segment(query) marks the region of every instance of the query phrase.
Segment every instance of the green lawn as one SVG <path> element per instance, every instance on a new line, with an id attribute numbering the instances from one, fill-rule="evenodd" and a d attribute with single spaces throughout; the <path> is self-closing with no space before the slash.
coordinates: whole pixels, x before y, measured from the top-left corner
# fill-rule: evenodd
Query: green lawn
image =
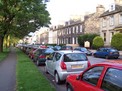
<path id="1" fill-rule="evenodd" d="M 9 52 L 9 51 L 8 47 L 7 49 L 3 49 L 3 52 L 0 53 L 0 61 L 3 61 L 5 59 Z"/>
<path id="2" fill-rule="evenodd" d="M 16 75 L 17 85 L 16 89 L 18 89 L 15 91 L 56 91 L 53 85 L 52 86 L 48 80 L 47 80 L 45 76 L 41 74 L 41 73 L 33 62 L 29 59 L 27 55 L 25 55 L 22 51 L 18 50 L 17 51 L 17 61 L 18 59 L 17 64 Z"/>

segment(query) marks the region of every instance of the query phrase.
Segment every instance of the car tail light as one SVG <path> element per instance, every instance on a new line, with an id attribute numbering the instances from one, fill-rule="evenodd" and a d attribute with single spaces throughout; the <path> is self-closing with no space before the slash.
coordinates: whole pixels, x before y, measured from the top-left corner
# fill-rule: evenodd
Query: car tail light
<path id="1" fill-rule="evenodd" d="M 44 55 L 40 55 L 39 58 L 46 58 L 46 56 Z"/>
<path id="2" fill-rule="evenodd" d="M 88 60 L 88 67 L 92 66 L 91 65 L 91 64 Z"/>
<path id="3" fill-rule="evenodd" d="M 66 64 L 62 61 L 60 65 L 60 67 L 64 70 L 66 70 L 67 69 Z"/>

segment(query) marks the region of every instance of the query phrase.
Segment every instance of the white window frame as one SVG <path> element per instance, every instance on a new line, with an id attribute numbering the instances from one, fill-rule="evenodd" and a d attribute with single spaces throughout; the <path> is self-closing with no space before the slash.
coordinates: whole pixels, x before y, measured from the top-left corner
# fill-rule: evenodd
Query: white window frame
<path id="1" fill-rule="evenodd" d="M 82 32 L 82 25 L 80 25 L 80 32 Z"/>
<path id="2" fill-rule="evenodd" d="M 102 25 L 104 27 L 106 27 L 107 23 L 107 22 L 106 18 L 103 18 Z"/>
<path id="3" fill-rule="evenodd" d="M 122 14 L 120 14 L 119 19 L 119 24 L 122 24 Z"/>
<path id="4" fill-rule="evenodd" d="M 114 25 L 114 16 L 112 14 L 110 17 L 110 25 Z"/>

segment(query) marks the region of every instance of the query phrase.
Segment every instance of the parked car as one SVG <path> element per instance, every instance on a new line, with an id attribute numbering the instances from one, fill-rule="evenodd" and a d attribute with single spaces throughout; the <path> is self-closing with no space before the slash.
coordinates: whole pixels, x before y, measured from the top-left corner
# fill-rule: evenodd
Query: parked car
<path id="1" fill-rule="evenodd" d="M 110 58 L 116 58 L 116 60 L 119 56 L 119 51 L 117 49 L 111 48 L 100 48 L 92 55 L 95 57 L 102 57 L 107 59 Z"/>
<path id="2" fill-rule="evenodd" d="M 32 60 L 34 57 L 34 52 L 35 52 L 37 48 L 35 47 L 31 48 L 31 49 L 28 55 Z"/>
<path id="3" fill-rule="evenodd" d="M 57 45 L 56 46 L 55 45 L 53 49 L 56 51 L 57 51 L 61 49 L 61 46 Z"/>
<path id="4" fill-rule="evenodd" d="M 88 68 L 86 70 L 79 74 L 69 75 L 66 80 L 66 85 L 67 91 L 122 91 L 122 60 L 120 61 L 116 61 L 118 60 L 114 61 L 110 60 L 109 62 L 99 63 L 100 64 L 95 64 Z"/>
<path id="5" fill-rule="evenodd" d="M 38 66 L 42 64 L 45 64 L 46 59 L 50 54 L 54 52 L 55 51 L 51 48 L 39 48 L 34 52 L 34 56 L 33 61 L 35 61 Z"/>
<path id="6" fill-rule="evenodd" d="M 83 53 L 79 51 L 73 50 L 75 51 L 69 50 L 59 50 L 61 51 L 56 51 L 50 55 L 49 59 L 48 57 L 45 63 L 46 67 L 45 65 L 45 69 L 46 73 L 50 73 L 51 75 L 55 77 L 55 80 L 57 84 L 59 84 L 63 81 L 65 81 L 67 76 L 70 74 L 79 73 L 86 69 L 89 65 L 90 67 L 90 63 L 86 55 L 86 54 Z"/>
<path id="7" fill-rule="evenodd" d="M 61 50 L 73 50 L 73 47 L 71 46 L 63 46 L 62 45 Z"/>
<path id="8" fill-rule="evenodd" d="M 78 50 L 85 53 L 86 55 L 91 56 L 92 54 L 92 52 L 86 48 L 84 47 L 77 47 L 75 48 L 74 49 L 74 50 Z"/>

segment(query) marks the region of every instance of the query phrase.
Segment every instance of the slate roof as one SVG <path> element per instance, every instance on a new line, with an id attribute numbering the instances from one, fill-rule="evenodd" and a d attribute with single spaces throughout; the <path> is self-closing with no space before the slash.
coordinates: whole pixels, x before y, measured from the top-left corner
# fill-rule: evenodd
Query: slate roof
<path id="1" fill-rule="evenodd" d="M 100 17 L 102 17 L 110 15 L 115 14 L 119 12 L 122 12 L 122 6 L 118 5 L 115 5 L 115 10 L 111 11 L 107 10 L 107 11 L 100 15 Z"/>

